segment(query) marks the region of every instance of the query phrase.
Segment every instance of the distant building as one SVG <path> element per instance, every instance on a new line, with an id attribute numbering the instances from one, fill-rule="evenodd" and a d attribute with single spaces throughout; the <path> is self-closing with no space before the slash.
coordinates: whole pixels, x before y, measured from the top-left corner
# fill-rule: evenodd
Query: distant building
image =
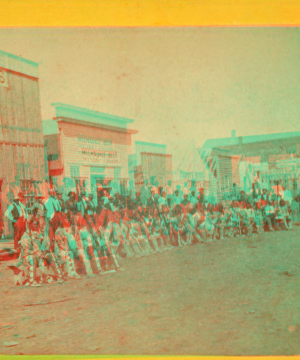
<path id="1" fill-rule="evenodd" d="M 97 187 L 110 187 L 114 181 L 119 191 L 123 192 L 129 181 L 128 166 L 128 154 L 131 143 L 131 135 L 137 133 L 137 131 L 127 129 L 127 124 L 131 123 L 135 120 L 120 117 L 60 103 L 55 103 L 51 105 L 55 108 L 56 116 L 53 120 L 47 120 L 43 121 L 43 125 L 45 132 L 45 146 L 47 155 L 49 176 L 51 181 L 56 183 L 60 188 L 63 184 L 65 178 L 75 185 L 75 189 L 79 192 L 83 187 L 90 192 L 96 193 Z"/>
<path id="2" fill-rule="evenodd" d="M 172 155 L 166 153 L 166 145 L 139 141 L 135 141 L 135 154 L 131 154 L 129 158 L 129 167 L 132 181 L 134 184 L 134 189 L 131 191 L 138 191 L 140 187 L 144 185 L 145 180 L 147 180 L 149 184 L 158 181 L 159 187 L 164 187 L 168 179 L 172 179 Z"/>
<path id="3" fill-rule="evenodd" d="M 298 160 L 300 153 L 300 132 L 296 132 L 269 134 L 253 136 L 245 136 L 237 137 L 234 130 L 231 137 L 225 138 L 211 139 L 207 140 L 202 148 L 198 150 L 206 167 L 206 178 L 209 182 L 210 190 L 218 199 L 222 198 L 222 194 L 235 183 L 241 189 L 249 192 L 253 184 L 253 179 L 259 170 L 261 178 L 261 186 L 270 189 L 274 186 L 279 183 L 286 189 L 290 191 L 295 192 L 300 179 Z"/>
<path id="4" fill-rule="evenodd" d="M 3 221 L 3 215 L 8 205 L 13 199 L 14 194 L 19 189 L 24 193 L 26 204 L 30 205 L 33 200 L 34 193 L 33 189 L 42 181 L 45 175 L 44 150 L 44 144 L 42 127 L 40 101 L 38 64 L 15 55 L 0 51 L 0 190 L 1 194 L 0 209 L 0 222 Z M 11 233 L 8 222 L 4 220 L 5 234 Z"/>

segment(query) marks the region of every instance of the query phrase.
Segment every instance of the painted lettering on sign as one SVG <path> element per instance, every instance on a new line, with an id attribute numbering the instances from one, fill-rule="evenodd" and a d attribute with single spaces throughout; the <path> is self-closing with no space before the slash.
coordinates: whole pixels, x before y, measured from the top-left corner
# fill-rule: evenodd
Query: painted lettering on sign
<path id="1" fill-rule="evenodd" d="M 8 87 L 9 86 L 8 82 L 8 78 L 7 73 L 6 71 L 0 68 L 0 86 L 4 87 Z"/>
<path id="2" fill-rule="evenodd" d="M 80 144 L 84 144 L 94 148 L 98 146 L 109 147 L 113 147 L 113 145 L 112 140 L 97 138 L 93 138 L 82 136 L 78 136 L 78 141 Z"/>
<path id="3" fill-rule="evenodd" d="M 4 87 L 8 87 L 9 86 L 8 81 L 8 76 L 7 71 L 4 70 L 4 68 L 7 68 L 7 57 L 4 55 L 0 53 L 0 86 Z"/>
<path id="4" fill-rule="evenodd" d="M 90 149 L 82 148 L 81 152 L 83 156 L 84 161 L 88 161 L 88 162 L 92 161 L 95 162 L 111 164 L 120 162 L 119 161 L 119 157 L 117 152 L 113 151 L 107 151 Z"/>

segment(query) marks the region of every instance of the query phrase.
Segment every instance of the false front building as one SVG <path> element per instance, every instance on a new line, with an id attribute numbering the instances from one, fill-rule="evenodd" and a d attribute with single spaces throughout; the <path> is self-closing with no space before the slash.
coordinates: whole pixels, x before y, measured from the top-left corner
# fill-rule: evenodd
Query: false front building
<path id="1" fill-rule="evenodd" d="M 12 233 L 12 229 L 7 219 L 3 219 L 3 215 L 10 203 L 12 202 L 15 195 L 22 191 L 25 197 L 25 202 L 29 207 L 32 203 L 35 189 L 45 176 L 44 145 L 41 116 L 39 86 L 38 64 L 15 55 L 0 51 L 0 193 L 1 197 L 0 204 L 0 227 L 4 227 L 4 234 L 8 235 Z"/>
<path id="2" fill-rule="evenodd" d="M 133 120 L 60 103 L 55 103 L 51 105 L 55 108 L 56 116 L 53 120 L 47 120 L 43 122 L 45 133 L 45 145 L 47 153 L 49 177 L 51 181 L 61 187 L 68 182 L 72 183 L 78 193 L 83 186 L 89 192 L 96 194 L 98 186 L 107 187 L 113 187 L 122 193 L 128 184 L 128 151 L 131 145 L 131 135 L 136 133 L 136 131 L 127 129 L 127 125 L 133 122 Z"/>

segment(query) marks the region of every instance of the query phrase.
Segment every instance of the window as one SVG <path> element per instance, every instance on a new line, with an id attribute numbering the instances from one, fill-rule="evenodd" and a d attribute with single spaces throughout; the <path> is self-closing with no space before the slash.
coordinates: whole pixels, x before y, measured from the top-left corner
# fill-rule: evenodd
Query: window
<path id="1" fill-rule="evenodd" d="M 48 161 L 53 161 L 58 160 L 58 154 L 49 154 L 47 157 Z"/>
<path id="2" fill-rule="evenodd" d="M 119 168 L 114 168 L 114 181 L 118 183 L 119 183 L 121 175 L 121 169 Z"/>
<path id="3" fill-rule="evenodd" d="M 81 177 L 80 176 L 80 167 L 78 166 L 72 166 L 71 164 L 70 169 L 70 176 L 72 179 L 77 178 Z"/>

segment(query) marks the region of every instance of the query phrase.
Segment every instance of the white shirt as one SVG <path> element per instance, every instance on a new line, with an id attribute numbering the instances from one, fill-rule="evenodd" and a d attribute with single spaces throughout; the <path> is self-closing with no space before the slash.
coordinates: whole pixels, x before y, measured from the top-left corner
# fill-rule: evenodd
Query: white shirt
<path id="1" fill-rule="evenodd" d="M 50 197 L 45 201 L 45 203 L 46 215 L 47 219 L 52 219 L 55 213 L 55 211 L 61 211 L 61 207 L 58 200 L 54 198 Z"/>

